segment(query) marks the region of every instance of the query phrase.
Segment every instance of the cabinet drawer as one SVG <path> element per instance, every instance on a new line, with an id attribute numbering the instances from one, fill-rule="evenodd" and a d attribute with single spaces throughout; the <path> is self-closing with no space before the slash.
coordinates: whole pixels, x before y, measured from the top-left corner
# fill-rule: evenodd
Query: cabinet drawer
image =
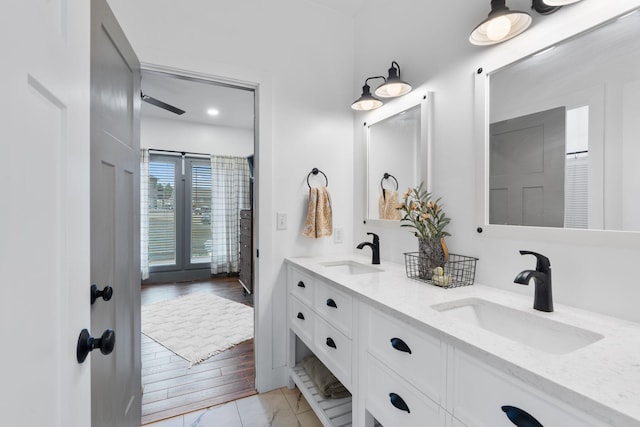
<path id="1" fill-rule="evenodd" d="M 314 342 L 316 351 L 314 351 L 327 367 L 347 388 L 351 389 L 351 350 L 352 344 L 350 339 L 320 317 L 316 317 L 314 328 Z"/>
<path id="2" fill-rule="evenodd" d="M 315 308 L 317 313 L 350 338 L 352 335 L 353 309 L 353 300 L 351 296 L 339 290 L 328 284 L 318 281 L 316 285 L 315 302 L 316 300 Z"/>
<path id="3" fill-rule="evenodd" d="M 314 279 L 310 276 L 294 268 L 290 268 L 288 281 L 289 285 L 289 292 L 311 307 L 313 306 Z"/>
<path id="4" fill-rule="evenodd" d="M 564 426 L 601 427 L 605 425 L 557 400 L 553 400 L 548 396 L 544 396 L 524 383 L 493 368 L 456 349 L 453 356 L 452 377 L 451 406 L 452 415 L 466 425 L 477 427 L 514 427 L 500 407 L 505 406 L 515 407 L 525 411 L 536 419 L 544 426 Z"/>
<path id="5" fill-rule="evenodd" d="M 428 427 L 445 427 L 446 413 L 440 406 L 423 395 L 405 381 L 400 378 L 371 355 L 367 355 L 366 402 L 366 409 L 385 427 L 409 427 L 413 426 Z M 406 405 L 405 410 L 399 408 L 403 407 L 402 402 Z"/>
<path id="6" fill-rule="evenodd" d="M 377 310 L 369 309 L 367 315 L 367 350 L 382 361 L 390 368 L 437 403 L 441 404 L 445 389 L 444 384 L 446 380 L 446 353 L 440 340 L 423 333 L 412 327 Z"/>
<path id="7" fill-rule="evenodd" d="M 296 298 L 294 297 L 290 297 L 290 324 L 291 328 L 308 346 L 312 345 L 313 341 L 314 324 L 315 316 L 313 312 L 305 305 Z"/>

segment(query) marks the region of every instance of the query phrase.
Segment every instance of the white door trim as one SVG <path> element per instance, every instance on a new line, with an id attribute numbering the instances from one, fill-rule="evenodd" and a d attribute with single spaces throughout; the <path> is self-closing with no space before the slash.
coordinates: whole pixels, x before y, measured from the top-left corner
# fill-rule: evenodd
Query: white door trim
<path id="1" fill-rule="evenodd" d="M 256 388 L 260 393 L 283 386 L 286 374 L 283 367 L 274 367 L 273 352 L 273 312 L 270 301 L 275 284 L 273 251 L 271 246 L 273 241 L 272 196 L 272 132 L 271 107 L 272 103 L 271 76 L 252 70 L 241 69 L 218 64 L 206 72 L 194 71 L 163 65 L 141 62 L 141 70 L 152 71 L 251 89 L 255 90 L 255 114 L 254 137 L 255 173 L 257 178 L 255 183 L 256 207 L 254 214 L 254 288 L 254 337 L 255 348 Z M 256 250 L 260 250 L 260 257 L 256 259 Z"/>

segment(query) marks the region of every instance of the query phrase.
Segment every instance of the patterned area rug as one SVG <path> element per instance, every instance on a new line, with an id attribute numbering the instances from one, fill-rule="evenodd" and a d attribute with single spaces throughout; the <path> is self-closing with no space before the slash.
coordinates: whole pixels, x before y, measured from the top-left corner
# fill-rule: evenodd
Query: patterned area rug
<path id="1" fill-rule="evenodd" d="M 210 357 L 244 341 L 253 338 L 253 308 L 218 296 L 207 294 L 194 294 L 141 307 L 141 327 L 144 334 L 188 361 L 190 367 L 203 361 Z"/>

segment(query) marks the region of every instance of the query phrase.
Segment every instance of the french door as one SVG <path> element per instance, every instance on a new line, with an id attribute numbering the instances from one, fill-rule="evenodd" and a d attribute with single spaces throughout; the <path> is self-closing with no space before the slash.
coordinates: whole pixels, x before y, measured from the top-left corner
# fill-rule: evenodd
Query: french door
<path id="1" fill-rule="evenodd" d="M 189 280 L 200 277 L 209 277 L 212 241 L 211 216 L 211 164 L 209 159 L 179 155 L 155 154 L 151 152 L 149 159 L 149 241 L 148 245 L 150 281 L 177 280 Z"/>

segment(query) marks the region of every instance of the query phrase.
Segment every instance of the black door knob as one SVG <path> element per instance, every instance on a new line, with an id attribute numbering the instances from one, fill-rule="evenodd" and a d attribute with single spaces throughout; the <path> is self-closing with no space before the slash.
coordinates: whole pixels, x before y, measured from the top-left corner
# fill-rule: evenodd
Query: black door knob
<path id="1" fill-rule="evenodd" d="M 105 330 L 100 338 L 91 337 L 87 329 L 83 329 L 79 335 L 77 347 L 77 359 L 79 363 L 83 363 L 89 353 L 94 349 L 99 348 L 102 354 L 107 355 L 111 353 L 115 346 L 115 332 L 111 329 Z"/>
<path id="2" fill-rule="evenodd" d="M 330 307 L 337 308 L 337 304 L 336 303 L 333 299 L 330 298 L 326 300 L 326 305 Z"/>
<path id="3" fill-rule="evenodd" d="M 297 286 L 301 288 L 305 288 L 306 287 L 303 281 L 299 281 L 297 285 Z"/>
<path id="4" fill-rule="evenodd" d="M 300 312 L 297 314 L 297 318 L 301 320 L 305 320 L 305 318 L 303 314 L 303 313 Z"/>
<path id="5" fill-rule="evenodd" d="M 330 337 L 329 336 L 326 340 L 326 345 L 332 348 L 336 349 L 337 347 L 334 340 Z"/>
<path id="6" fill-rule="evenodd" d="M 113 289 L 111 286 L 107 286 L 102 290 L 98 289 L 97 285 L 92 284 L 90 290 L 90 296 L 91 304 L 94 304 L 97 299 L 101 297 L 104 301 L 108 301 L 112 298 L 113 294 Z"/>

